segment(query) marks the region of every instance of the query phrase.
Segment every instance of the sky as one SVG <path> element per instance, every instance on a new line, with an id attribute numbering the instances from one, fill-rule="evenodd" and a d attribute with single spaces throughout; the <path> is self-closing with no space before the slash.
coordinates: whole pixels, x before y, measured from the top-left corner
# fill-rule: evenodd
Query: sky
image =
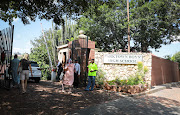
<path id="1" fill-rule="evenodd" d="M 30 22 L 30 24 L 24 25 L 20 19 L 18 17 L 16 20 L 15 18 L 12 24 L 14 25 L 14 31 L 13 48 L 13 54 L 17 52 L 24 53 L 30 53 L 30 48 L 32 48 L 32 45 L 30 43 L 31 39 L 32 41 L 42 35 L 42 31 L 41 24 L 42 23 L 43 28 L 44 32 L 45 30 L 49 30 L 49 28 L 52 28 L 52 21 L 48 21 L 44 20 L 41 21 L 37 19 L 35 22 Z M 9 24 L 1 20 L 0 21 L 0 30 L 4 29 L 10 26 L 9 25 Z"/>
<path id="2" fill-rule="evenodd" d="M 20 19 L 18 17 L 16 20 L 15 18 L 12 24 L 16 27 L 14 27 L 14 32 L 13 49 L 13 54 L 17 52 L 24 53 L 30 53 L 30 48 L 32 48 L 32 44 L 31 46 L 30 41 L 31 39 L 32 41 L 42 35 L 42 30 L 40 22 L 41 23 L 42 23 L 43 28 L 44 32 L 45 30 L 49 30 L 49 28 L 52 28 L 52 21 L 41 20 L 41 21 L 38 19 L 37 18 L 35 22 L 30 22 L 30 24 L 24 25 Z M 163 46 L 159 49 L 156 49 L 160 52 L 158 52 L 153 49 L 151 49 L 152 53 L 153 54 L 159 57 L 163 57 L 162 58 L 167 55 L 174 56 L 172 55 L 180 51 L 180 42 L 174 42 L 169 45 L 161 45 Z M 8 27 L 9 27 L 8 23 L 4 22 L 5 21 L 0 20 L 0 30 L 4 29 Z"/>

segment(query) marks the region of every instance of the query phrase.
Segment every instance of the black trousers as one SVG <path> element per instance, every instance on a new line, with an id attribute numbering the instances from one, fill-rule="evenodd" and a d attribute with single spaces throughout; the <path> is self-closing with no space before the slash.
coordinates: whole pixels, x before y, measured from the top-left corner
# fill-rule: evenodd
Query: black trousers
<path id="1" fill-rule="evenodd" d="M 74 80 L 73 85 L 76 89 L 78 87 L 79 83 L 78 73 L 74 73 Z"/>
<path id="2" fill-rule="evenodd" d="M 58 69 L 57 74 L 57 80 L 60 80 L 60 76 L 62 71 L 62 69 Z"/>

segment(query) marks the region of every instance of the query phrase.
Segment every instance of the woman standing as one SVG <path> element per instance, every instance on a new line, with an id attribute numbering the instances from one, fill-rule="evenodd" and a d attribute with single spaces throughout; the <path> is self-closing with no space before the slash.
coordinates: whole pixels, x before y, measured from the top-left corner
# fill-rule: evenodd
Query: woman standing
<path id="1" fill-rule="evenodd" d="M 63 80 L 62 87 L 62 92 L 64 92 L 64 86 L 63 85 L 67 85 L 69 88 L 69 93 L 71 93 L 71 90 L 73 86 L 74 78 L 74 73 L 75 69 L 74 64 L 73 64 L 71 59 L 67 59 L 69 60 L 66 62 L 68 62 L 65 67 L 64 72 L 65 70 L 65 74 Z"/>
<path id="2" fill-rule="evenodd" d="M 20 78 L 22 87 L 22 93 L 26 93 L 27 83 L 28 78 L 29 80 L 29 68 L 31 72 L 31 76 L 33 77 L 32 73 L 31 62 L 29 60 L 29 54 L 25 53 L 23 59 L 20 60 L 18 68 L 18 70 L 21 65 L 22 69 L 22 70 L 20 74 Z"/>

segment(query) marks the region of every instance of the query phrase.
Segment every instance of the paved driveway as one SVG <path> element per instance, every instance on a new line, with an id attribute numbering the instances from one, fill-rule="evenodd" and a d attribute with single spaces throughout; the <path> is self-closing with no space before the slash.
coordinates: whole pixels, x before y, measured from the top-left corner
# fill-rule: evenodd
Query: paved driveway
<path id="1" fill-rule="evenodd" d="M 180 103 L 180 88 L 178 87 L 170 87 L 172 88 L 168 88 L 155 93 L 149 94 L 149 96 L 152 96 L 165 98 L 176 101 Z"/>
<path id="2" fill-rule="evenodd" d="M 68 114 L 77 115 L 180 115 L 180 85 L 176 85 L 167 89 L 162 90 L 152 94 L 136 97 L 126 97 L 115 100 L 108 103 L 103 104 L 94 106 L 84 109 L 70 113 Z"/>

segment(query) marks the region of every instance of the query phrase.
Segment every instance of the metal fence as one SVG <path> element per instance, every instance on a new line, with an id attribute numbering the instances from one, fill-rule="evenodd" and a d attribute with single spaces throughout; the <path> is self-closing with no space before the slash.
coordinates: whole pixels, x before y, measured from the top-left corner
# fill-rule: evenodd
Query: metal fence
<path id="1" fill-rule="evenodd" d="M 12 78 L 12 77 L 9 70 L 11 60 L 12 56 L 12 51 L 13 41 L 14 25 L 12 26 L 2 30 L 0 30 L 0 86 L 2 87 L 6 87 L 4 88 L 10 89 Z"/>

